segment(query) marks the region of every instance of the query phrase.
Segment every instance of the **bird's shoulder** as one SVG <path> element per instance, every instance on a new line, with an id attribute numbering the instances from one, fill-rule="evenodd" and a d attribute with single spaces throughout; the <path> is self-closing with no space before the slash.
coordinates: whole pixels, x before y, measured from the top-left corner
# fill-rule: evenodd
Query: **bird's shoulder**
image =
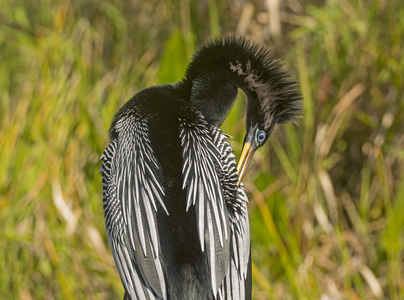
<path id="1" fill-rule="evenodd" d="M 159 124 L 163 124 L 174 119 L 179 120 L 178 126 L 193 128 L 196 130 L 207 127 L 208 124 L 200 111 L 193 105 L 189 101 L 184 91 L 177 87 L 179 84 L 167 84 L 165 85 L 158 85 L 147 88 L 137 93 L 123 105 L 113 118 L 110 129 L 110 136 L 112 140 L 118 136 L 124 125 L 128 123 L 139 122 L 145 120 L 149 123 Z"/>

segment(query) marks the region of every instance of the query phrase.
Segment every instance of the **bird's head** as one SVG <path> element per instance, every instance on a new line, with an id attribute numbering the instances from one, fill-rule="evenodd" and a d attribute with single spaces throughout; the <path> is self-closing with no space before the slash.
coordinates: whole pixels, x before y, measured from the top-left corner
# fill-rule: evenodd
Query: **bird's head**
<path id="1" fill-rule="evenodd" d="M 272 58 L 269 50 L 252 43 L 242 40 L 245 57 L 242 63 L 240 59 L 230 63 L 230 70 L 243 80 L 239 86 L 245 93 L 247 97 L 246 134 L 244 140 L 242 152 L 237 167 L 237 171 L 239 176 L 237 186 L 240 184 L 256 150 L 265 144 L 277 124 L 293 121 L 300 116 L 301 110 L 301 103 L 302 97 L 297 84 L 292 78 L 288 71 L 283 68 L 281 60 L 277 60 Z"/>
<path id="2" fill-rule="evenodd" d="M 256 150 L 266 143 L 276 124 L 292 121 L 300 114 L 302 97 L 297 85 L 288 72 L 283 68 L 281 60 L 275 59 L 271 56 L 270 50 L 242 38 L 231 36 L 224 39 L 214 39 L 201 47 L 194 55 L 193 59 L 189 65 L 183 81 L 184 86 L 189 88 L 190 100 L 202 113 L 208 122 L 217 126 L 221 125 L 233 106 L 237 93 L 237 88 L 243 89 L 247 97 L 246 133 L 242 153 L 237 167 L 239 178 L 237 186 L 239 185 Z"/>

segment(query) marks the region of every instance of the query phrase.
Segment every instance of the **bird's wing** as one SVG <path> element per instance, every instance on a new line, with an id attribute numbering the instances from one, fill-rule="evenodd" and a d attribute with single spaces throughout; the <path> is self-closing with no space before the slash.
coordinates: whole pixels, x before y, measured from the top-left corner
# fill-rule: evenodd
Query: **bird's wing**
<path id="1" fill-rule="evenodd" d="M 249 224 L 247 210 L 247 198 L 241 186 L 239 187 L 236 198 L 240 206 L 240 208 L 236 210 L 229 209 L 230 231 L 230 264 L 225 277 L 222 282 L 219 289 L 217 299 L 223 300 L 226 299 L 250 299 L 251 295 L 251 262 L 250 243 Z"/>
<path id="2" fill-rule="evenodd" d="M 112 252 L 122 280 L 126 290 L 133 299 L 147 299 L 166 298 L 166 290 L 165 281 L 159 256 L 159 240 L 156 219 L 156 210 L 164 210 L 168 214 L 163 201 L 164 191 L 159 183 L 162 179 L 162 170 L 153 152 L 149 138 L 147 120 L 137 120 L 133 117 L 127 117 L 116 124 L 118 135 L 108 146 L 101 157 L 102 163 L 100 172 L 103 178 L 104 198 L 104 208 L 107 233 Z"/>
<path id="3" fill-rule="evenodd" d="M 189 126 L 184 125 L 180 126 L 180 137 L 182 149 L 183 165 L 183 189 L 186 189 L 187 212 L 191 205 L 195 206 L 198 236 L 200 241 L 201 251 L 206 252 L 207 262 L 210 269 L 212 290 L 216 294 L 220 284 L 226 273 L 228 267 L 229 243 L 229 239 L 228 216 L 222 188 L 218 173 L 221 169 L 220 153 L 213 141 L 205 121 L 200 117 L 199 121 Z"/>
<path id="4" fill-rule="evenodd" d="M 230 231 L 230 262 L 229 267 L 219 289 L 217 299 L 249 299 L 251 296 L 251 264 L 250 241 L 249 224 L 247 208 L 247 204 L 248 200 L 242 185 L 236 190 L 236 186 L 238 178 L 237 174 L 235 157 L 232 148 L 227 140 L 227 136 L 217 127 L 211 125 L 210 129 L 214 144 L 218 147 L 221 157 L 222 174 L 221 178 L 227 209 L 229 215 Z"/>

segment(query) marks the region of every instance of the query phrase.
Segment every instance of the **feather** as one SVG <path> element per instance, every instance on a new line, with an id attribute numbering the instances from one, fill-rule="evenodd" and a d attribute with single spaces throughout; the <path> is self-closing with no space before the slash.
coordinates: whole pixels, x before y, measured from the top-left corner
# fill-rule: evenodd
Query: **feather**
<path id="1" fill-rule="evenodd" d="M 118 135 L 110 144 L 101 156 L 102 164 L 100 171 L 103 177 L 104 193 L 104 208 L 107 233 L 113 255 L 126 290 L 133 299 L 149 299 L 166 298 L 166 285 L 159 256 L 160 247 L 156 219 L 156 213 L 160 209 L 168 213 L 163 201 L 164 191 L 160 185 L 159 181 L 162 177 L 162 172 L 150 145 L 147 123 L 143 121 L 139 122 L 134 118 L 127 118 L 119 123 L 120 130 Z"/>
<path id="2" fill-rule="evenodd" d="M 185 126 L 180 129 L 180 138 L 183 151 L 183 188 L 187 190 L 187 209 L 192 205 L 196 205 L 196 216 L 201 250 L 207 252 L 207 259 L 211 272 L 211 284 L 217 299 L 244 299 L 246 279 L 248 271 L 248 261 L 250 254 L 250 241 L 247 208 L 246 210 L 247 198 L 241 186 L 236 193 L 236 184 L 237 180 L 235 159 L 232 148 L 227 141 L 227 136 L 215 126 L 205 124 L 201 121 L 191 126 Z"/>
<path id="3" fill-rule="evenodd" d="M 249 284 L 247 276 L 251 270 L 248 264 L 250 257 L 250 243 L 249 224 L 247 210 L 247 204 L 248 200 L 242 185 L 236 190 L 236 184 L 237 180 L 236 171 L 236 164 L 232 149 L 230 145 L 227 141 L 227 137 L 220 129 L 212 125 L 209 128 L 212 139 L 217 148 L 220 149 L 221 157 L 221 164 L 223 173 L 220 178 L 222 183 L 228 216 L 227 218 L 230 230 L 230 251 L 229 256 L 230 262 L 226 274 L 219 287 L 216 299 L 246 299 L 251 296 L 246 293 L 245 286 Z"/>

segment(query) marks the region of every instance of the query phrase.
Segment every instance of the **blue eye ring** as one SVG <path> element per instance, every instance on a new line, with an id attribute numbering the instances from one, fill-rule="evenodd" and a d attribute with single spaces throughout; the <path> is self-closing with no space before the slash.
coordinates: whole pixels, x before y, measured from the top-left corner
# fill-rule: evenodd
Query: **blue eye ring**
<path id="1" fill-rule="evenodd" d="M 261 144 L 265 139 L 266 135 L 264 131 L 260 130 L 257 129 L 256 136 L 256 142 L 257 144 Z"/>

